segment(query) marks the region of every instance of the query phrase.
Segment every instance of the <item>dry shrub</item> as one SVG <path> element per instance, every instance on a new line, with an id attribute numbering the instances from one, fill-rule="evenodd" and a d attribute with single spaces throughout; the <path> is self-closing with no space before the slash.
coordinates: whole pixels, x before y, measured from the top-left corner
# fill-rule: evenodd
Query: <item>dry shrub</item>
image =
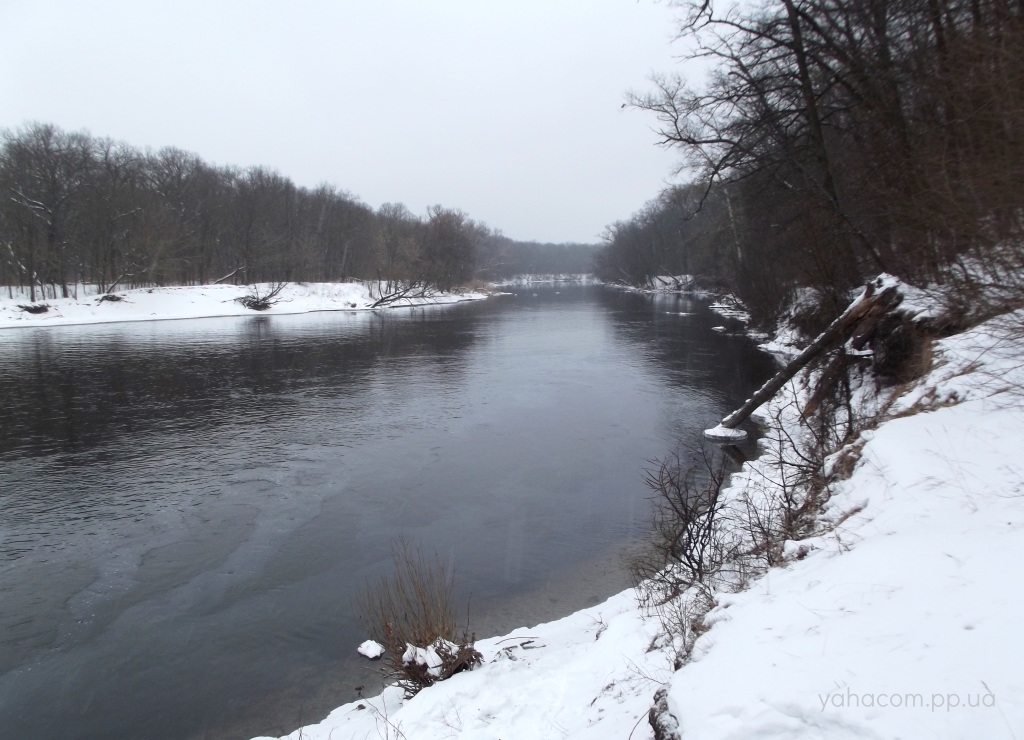
<path id="1" fill-rule="evenodd" d="M 839 450 L 833 457 L 829 466 L 829 476 L 835 480 L 845 480 L 851 477 L 862 456 L 864 446 L 868 440 L 864 438 L 860 438 Z"/>
<path id="2" fill-rule="evenodd" d="M 690 589 L 678 597 L 659 605 L 654 611 L 664 632 L 671 640 L 673 664 L 674 670 L 678 670 L 690 660 L 698 638 L 710 629 L 704 620 L 709 611 L 716 605 L 713 592 L 701 584 Z"/>
<path id="3" fill-rule="evenodd" d="M 261 292 L 259 284 L 253 284 L 250 288 L 250 292 L 244 296 L 234 299 L 240 304 L 249 309 L 259 311 L 266 311 L 280 300 L 278 296 L 288 283 L 283 282 L 269 283 L 265 290 Z"/>
<path id="4" fill-rule="evenodd" d="M 645 482 L 653 493 L 652 529 L 646 548 L 633 557 L 629 567 L 642 602 L 651 607 L 666 603 L 697 584 L 711 589 L 727 555 L 723 537 L 721 516 L 723 508 L 721 490 L 727 474 L 725 456 L 715 456 L 706 445 L 694 450 L 699 464 L 686 466 L 679 449 L 662 461 L 656 461 L 657 469 L 647 471 Z"/>
<path id="5" fill-rule="evenodd" d="M 410 698 L 424 688 L 464 670 L 470 670 L 481 663 L 482 657 L 474 647 L 475 635 L 468 632 L 468 625 L 460 632 L 454 613 L 454 580 L 436 556 L 427 559 L 419 549 L 414 549 L 402 538 L 393 547 L 394 573 L 373 583 L 368 582 L 359 600 L 360 612 L 370 636 L 385 647 L 388 657 L 387 677 L 397 681 Z"/>
<path id="6" fill-rule="evenodd" d="M 816 533 L 818 516 L 831 494 L 832 476 L 826 473 L 826 461 L 830 453 L 848 437 L 847 419 L 836 419 L 837 406 L 823 404 L 810 419 L 805 420 L 804 433 L 797 437 L 791 434 L 784 418 L 787 410 L 777 407 L 771 411 L 771 433 L 762 440 L 763 453 L 757 476 L 752 476 L 739 497 L 740 509 L 734 519 L 740 530 L 745 544 L 740 560 L 748 573 L 757 573 L 781 564 L 784 560 L 785 543 L 790 540 L 802 540 Z"/>
<path id="7" fill-rule="evenodd" d="M 630 558 L 629 566 L 640 607 L 660 621 L 665 636 L 670 640 L 676 670 L 688 661 L 696 641 L 707 629 L 702 620 L 714 604 L 713 592 L 722 585 L 723 569 L 735 557 L 732 527 L 721 493 L 727 475 L 728 458 L 703 445 L 693 449 L 678 449 L 647 472 L 646 484 L 652 491 L 653 510 L 651 531 L 645 545 Z"/>
<path id="8" fill-rule="evenodd" d="M 854 448 L 850 447 L 850 460 L 843 458 L 827 469 L 829 455 L 847 443 L 863 421 L 848 414 L 848 407 L 830 395 L 812 416 L 806 419 L 799 437 L 790 433 L 789 421 L 800 416 L 796 407 L 772 408 L 770 432 L 761 442 L 759 464 L 746 472 L 739 488 L 730 495 L 723 491 L 730 470 L 729 456 L 706 445 L 692 450 L 679 449 L 647 473 L 646 483 L 653 492 L 652 528 L 643 549 L 629 561 L 640 607 L 658 619 L 671 644 L 676 669 L 688 661 L 699 637 L 709 629 L 703 618 L 714 605 L 717 593 L 742 590 L 752 578 L 786 562 L 786 543 L 820 534 L 820 514 L 831 493 L 831 483 L 855 463 Z"/>

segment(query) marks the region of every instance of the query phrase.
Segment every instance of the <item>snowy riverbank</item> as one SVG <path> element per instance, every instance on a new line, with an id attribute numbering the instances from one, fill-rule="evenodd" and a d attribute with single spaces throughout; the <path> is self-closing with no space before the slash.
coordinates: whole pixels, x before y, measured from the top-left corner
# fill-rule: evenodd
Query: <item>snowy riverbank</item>
<path id="1" fill-rule="evenodd" d="M 116 292 L 114 301 L 79 289 L 77 298 L 50 298 L 31 304 L 27 294 L 0 298 L 0 329 L 118 322 L 258 315 L 275 315 L 305 313 L 320 311 L 349 311 L 372 310 L 378 298 L 376 284 L 365 282 L 340 283 L 288 283 L 277 297 L 277 302 L 264 311 L 255 311 L 244 306 L 236 300 L 251 293 L 251 286 L 213 285 L 143 288 Z M 486 292 L 467 292 L 461 293 L 435 293 L 424 296 L 403 297 L 385 306 L 391 308 L 452 303 L 487 298 Z M 18 306 L 46 306 L 46 311 L 31 313 Z M 266 292 L 268 286 L 260 285 L 261 291 Z"/>
<path id="2" fill-rule="evenodd" d="M 288 738 L 347 740 L 351 738 L 652 738 L 648 715 L 659 689 L 658 712 L 667 737 L 732 738 L 1015 738 L 1024 726 L 1024 646 L 1016 628 L 1024 603 L 1024 578 L 1015 564 L 1024 559 L 1024 470 L 1017 456 L 1024 438 L 1024 314 L 997 319 L 935 344 L 932 368 L 920 381 L 892 390 L 861 388 L 860 401 L 884 409 L 879 421 L 831 463 L 856 461 L 849 476 L 836 482 L 814 536 L 784 545 L 785 560 L 735 593 L 720 593 L 704 619 L 689 662 L 673 671 L 674 653 L 659 635 L 659 620 L 643 617 L 630 590 L 561 620 L 477 643 L 486 663 L 403 701 L 399 690 L 340 707 L 321 722 L 295 731 Z M 772 483 L 771 451 L 736 474 L 726 496 L 741 497 Z M 785 401 L 802 392 L 799 377 L 774 403 L 782 424 L 795 431 L 796 422 Z"/>
<path id="3" fill-rule="evenodd" d="M 1018 669 L 1024 653 L 1015 625 L 1024 602 L 1024 578 L 1012 564 L 1024 556 L 1024 471 L 1015 457 L 1024 437 L 1024 342 L 1019 335 L 1024 315 L 996 320 L 937 343 L 931 372 L 912 386 L 876 396 L 883 420 L 846 449 L 857 461 L 851 475 L 835 485 L 816 536 L 787 544 L 788 564 L 772 569 L 741 593 L 721 595 L 703 623 L 712 628 L 697 641 L 692 660 L 667 683 L 667 707 L 685 738 L 910 738 L 1014 738 L 1024 724 L 1024 682 Z M 766 472 L 754 463 L 733 480 L 733 489 L 764 485 Z M 870 403 L 873 388 L 861 391 Z"/>
<path id="4" fill-rule="evenodd" d="M 494 282 L 495 287 L 521 287 L 537 285 L 563 284 L 570 283 L 582 285 L 590 285 L 601 284 L 601 281 L 591 274 L 527 274 L 501 279 Z"/>
<path id="5" fill-rule="evenodd" d="M 651 276 L 644 284 L 638 285 L 611 282 L 606 284 L 612 288 L 643 294 L 666 295 L 691 294 L 700 298 L 713 300 L 709 307 L 712 311 L 723 318 L 737 321 L 745 327 L 750 321 L 750 315 L 740 299 L 735 295 L 718 290 L 710 290 L 700 285 L 700 281 L 691 275 L 671 275 Z M 752 334 L 759 341 L 764 341 L 769 337 L 758 334 Z M 727 330 L 723 325 L 722 330 Z"/>

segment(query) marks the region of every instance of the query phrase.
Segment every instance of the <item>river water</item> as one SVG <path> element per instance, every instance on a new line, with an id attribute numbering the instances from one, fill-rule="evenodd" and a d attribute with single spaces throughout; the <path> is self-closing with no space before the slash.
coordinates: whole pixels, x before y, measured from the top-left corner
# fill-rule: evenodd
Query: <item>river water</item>
<path id="1" fill-rule="evenodd" d="M 11 738 L 241 738 L 281 734 L 324 717 L 334 706 L 381 689 L 378 674 L 353 650 L 363 637 L 353 599 L 366 580 L 387 572 L 391 542 L 400 535 L 433 551 L 454 570 L 461 604 L 469 603 L 471 626 L 482 636 L 556 618 L 598 602 L 627 585 L 618 551 L 642 535 L 649 512 L 642 470 L 680 439 L 693 442 L 771 373 L 772 362 L 743 338 L 711 331 L 722 322 L 694 298 L 640 296 L 593 286 L 524 288 L 480 302 L 373 313 L 335 313 L 6 330 L 0 338 L 0 728 Z"/>

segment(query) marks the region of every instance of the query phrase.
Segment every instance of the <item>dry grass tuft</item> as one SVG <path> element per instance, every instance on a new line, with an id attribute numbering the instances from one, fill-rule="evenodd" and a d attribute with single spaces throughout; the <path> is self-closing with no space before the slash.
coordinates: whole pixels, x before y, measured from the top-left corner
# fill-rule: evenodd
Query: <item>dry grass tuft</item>
<path id="1" fill-rule="evenodd" d="M 475 634 L 469 634 L 468 625 L 460 632 L 454 613 L 454 580 L 437 557 L 426 558 L 420 549 L 414 549 L 402 538 L 393 547 L 394 573 L 374 583 L 368 583 L 359 600 L 360 612 L 371 637 L 385 647 L 388 657 L 387 677 L 395 679 L 410 697 L 424 688 L 464 670 L 470 670 L 481 663 L 482 657 L 474 648 Z"/>

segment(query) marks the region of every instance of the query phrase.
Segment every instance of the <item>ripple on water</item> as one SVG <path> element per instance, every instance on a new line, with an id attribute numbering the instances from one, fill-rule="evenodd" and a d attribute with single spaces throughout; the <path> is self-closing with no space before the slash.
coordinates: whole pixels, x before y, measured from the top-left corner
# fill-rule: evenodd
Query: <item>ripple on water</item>
<path id="1" fill-rule="evenodd" d="M 481 632 L 497 632 L 585 607 L 625 586 L 617 551 L 642 533 L 647 514 L 642 469 L 681 438 L 692 439 L 750 392 L 771 371 L 771 363 L 741 339 L 714 334 L 715 318 L 690 299 L 633 296 L 596 288 L 561 287 L 444 308 L 356 315 L 339 313 L 8 331 L 5 335 L 0 383 L 0 677 L 0 725 L 17 737 L 238 737 L 282 734 L 350 699 L 357 685 L 375 686 L 375 676 L 353 650 L 363 637 L 352 601 L 362 583 L 386 571 L 389 543 L 399 533 L 424 543 L 451 564 Z"/>

